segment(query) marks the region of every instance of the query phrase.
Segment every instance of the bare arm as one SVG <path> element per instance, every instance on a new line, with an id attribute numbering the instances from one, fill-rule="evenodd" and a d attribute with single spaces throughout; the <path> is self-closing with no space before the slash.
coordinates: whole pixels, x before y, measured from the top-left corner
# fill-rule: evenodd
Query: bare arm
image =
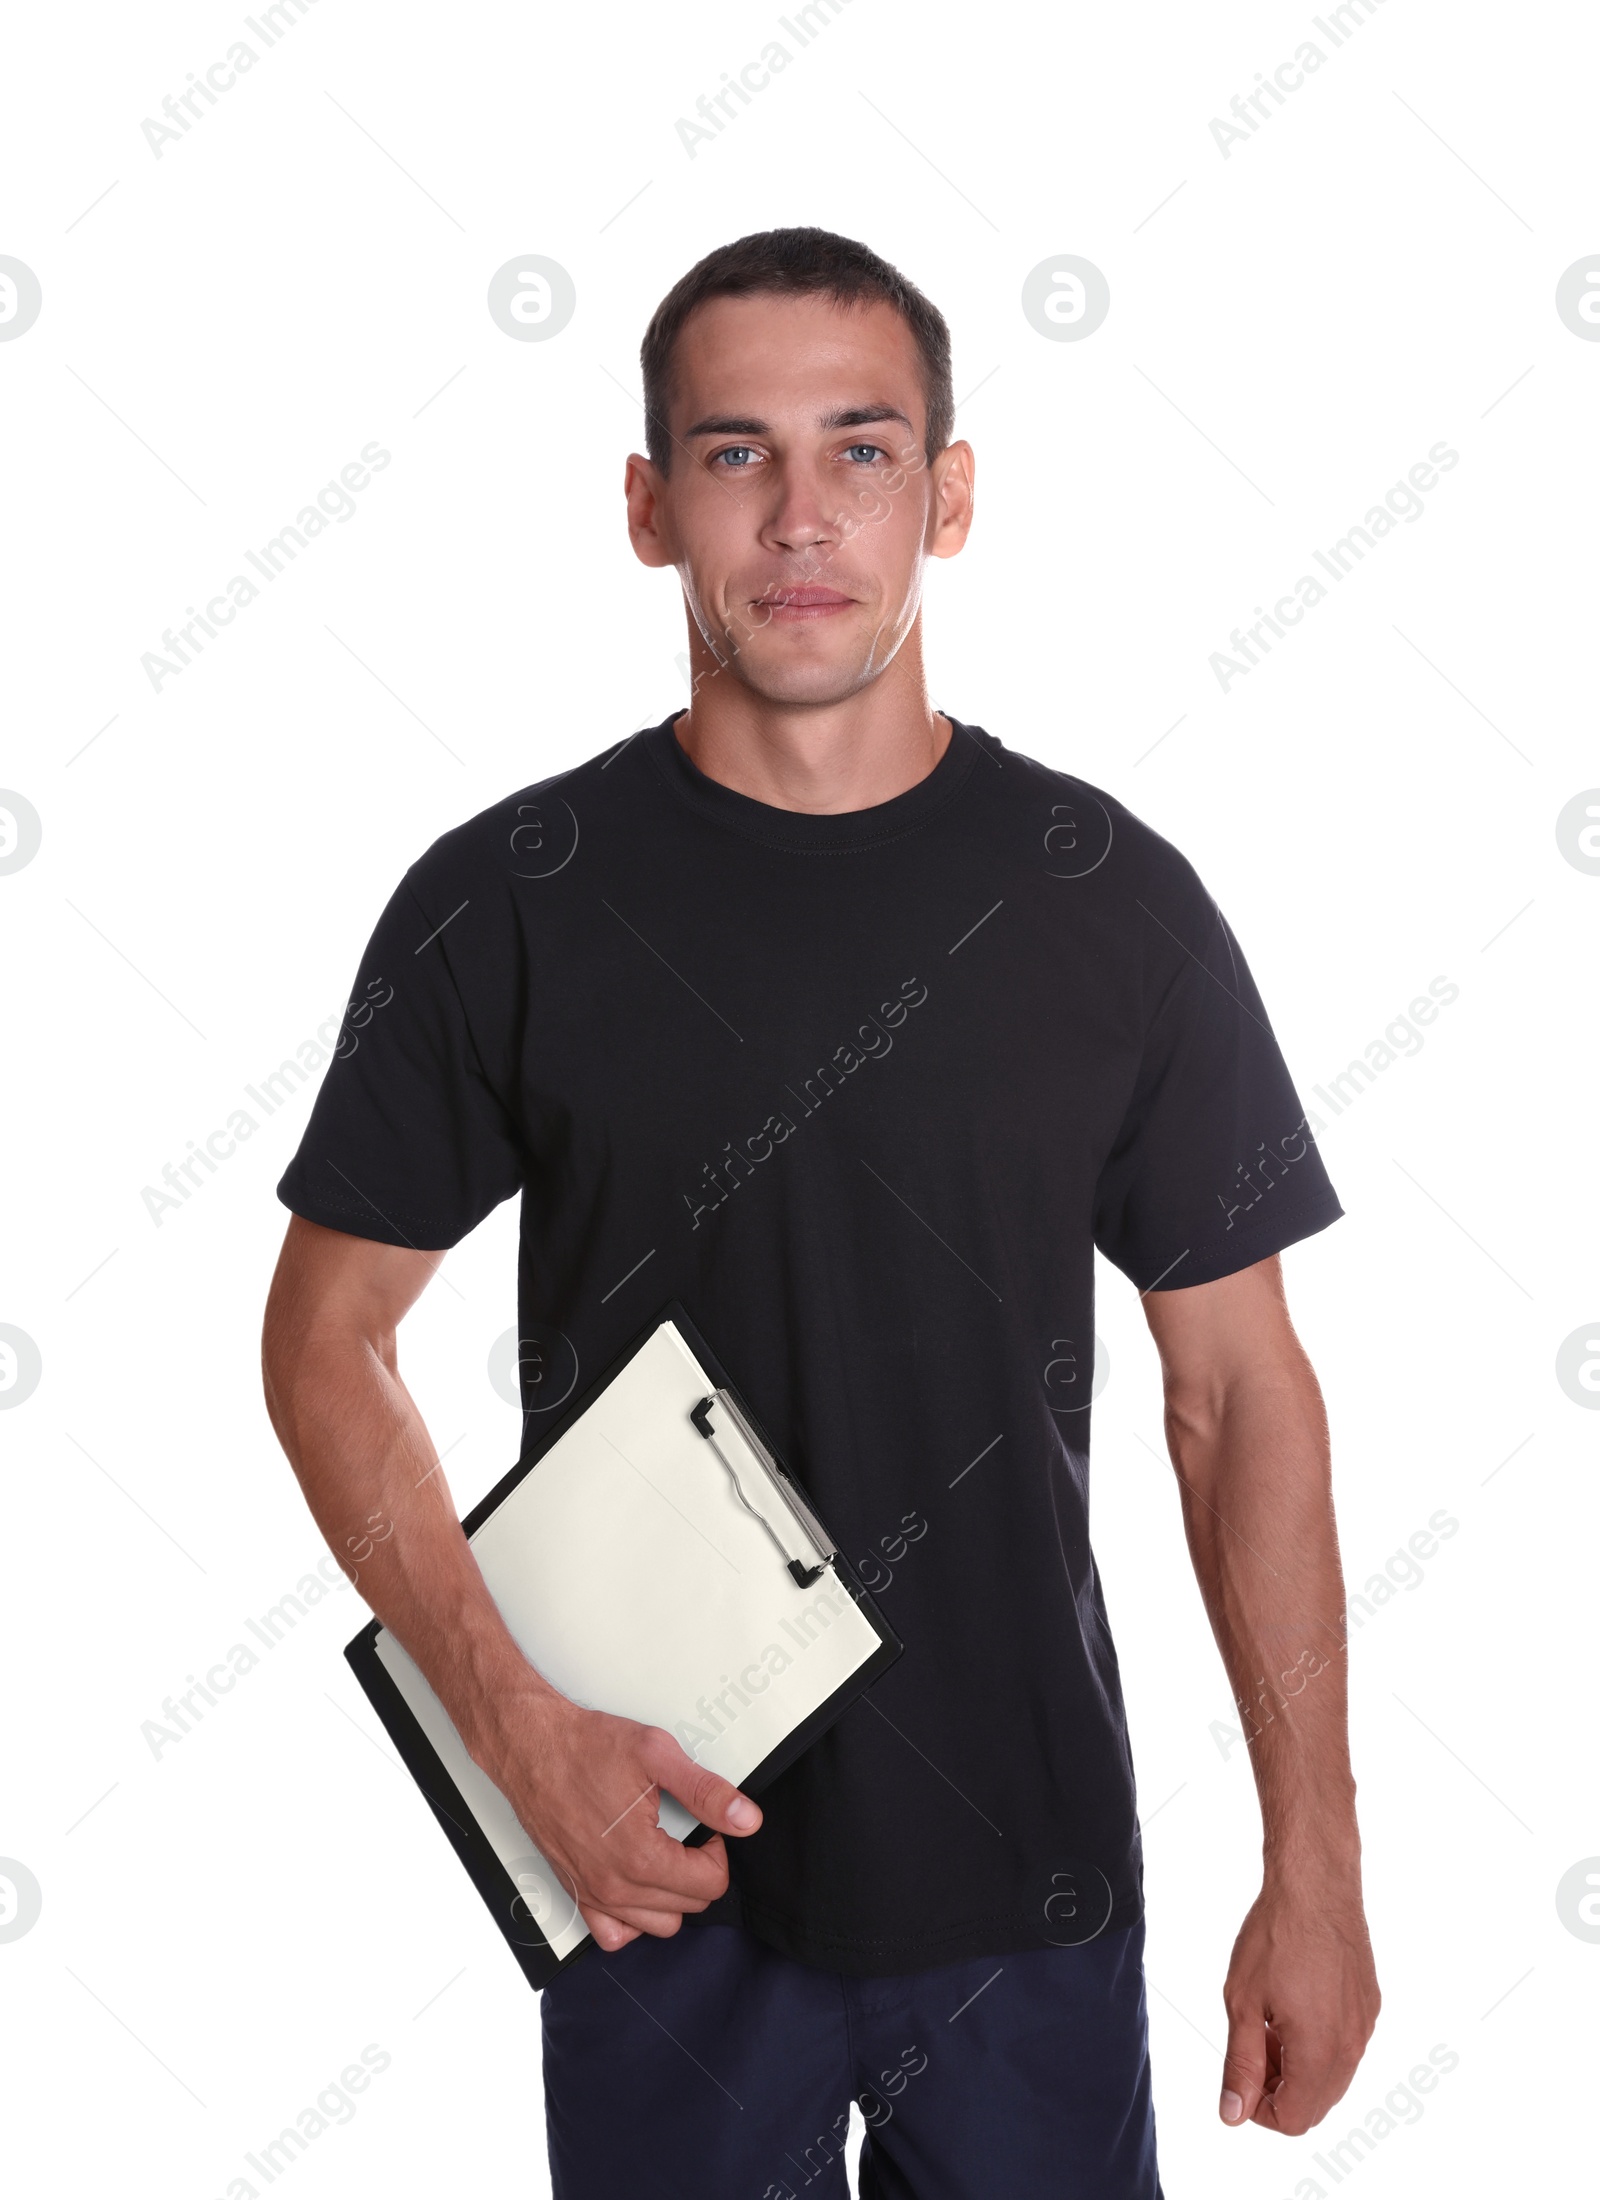
<path id="1" fill-rule="evenodd" d="M 293 1217 L 269 1297 L 263 1337 L 263 1373 L 269 1415 L 321 1531 L 372 1609 L 422 1670 L 473 1758 L 499 1787 L 566 1886 L 602 1949 L 614 1949 L 643 1932 L 667 1936 L 726 1889 L 728 1864 L 721 1836 L 688 1850 L 658 1827 L 656 1813 L 663 1786 L 705 1824 L 738 1834 L 759 1826 L 760 1810 L 726 1781 L 695 1764 L 665 1730 L 580 1708 L 548 1684 L 524 1657 L 499 1616 L 459 1522 L 436 1450 L 398 1372 L 396 1330 L 443 1257 L 365 1241 Z"/>
<path id="2" fill-rule="evenodd" d="M 1263 1885 L 1235 1943 L 1224 1993 L 1230 2031 L 1220 2107 L 1223 2119 L 1300 2135 L 1316 2124 L 1347 2089 L 1376 2020 L 1379 1997 L 1362 1903 L 1359 1840 L 1347 1740 L 1344 1593 L 1332 1503 L 1327 1425 L 1318 1382 L 1290 1322 L 1277 1257 L 1210 1284 L 1148 1294 L 1143 1303 L 1162 1361 L 1168 1446 L 1181 1485 L 1184 1520 L 1193 1563 L 1249 1742 L 1263 1822 Z"/>

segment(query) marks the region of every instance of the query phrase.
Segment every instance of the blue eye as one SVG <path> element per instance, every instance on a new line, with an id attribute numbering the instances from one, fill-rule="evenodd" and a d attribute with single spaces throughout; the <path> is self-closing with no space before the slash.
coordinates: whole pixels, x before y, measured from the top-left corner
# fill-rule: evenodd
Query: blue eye
<path id="1" fill-rule="evenodd" d="M 756 455 L 752 448 L 747 446 L 736 446 L 717 453 L 717 463 L 730 462 L 735 468 L 742 468 Z"/>
<path id="2" fill-rule="evenodd" d="M 846 455 L 854 460 L 863 458 L 868 462 L 877 457 L 884 455 L 880 447 L 867 443 L 861 443 L 848 447 Z"/>

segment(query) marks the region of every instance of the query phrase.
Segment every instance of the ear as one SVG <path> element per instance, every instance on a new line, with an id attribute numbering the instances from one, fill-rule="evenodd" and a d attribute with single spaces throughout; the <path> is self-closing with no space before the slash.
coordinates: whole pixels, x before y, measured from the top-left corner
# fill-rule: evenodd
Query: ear
<path id="1" fill-rule="evenodd" d="M 647 458 L 635 453 L 628 457 L 624 484 L 629 535 L 636 557 L 647 567 L 662 567 L 674 564 L 666 526 L 667 486 L 656 466 Z"/>
<path id="2" fill-rule="evenodd" d="M 962 440 L 946 446 L 929 468 L 932 499 L 927 547 L 931 556 L 952 557 L 965 545 L 973 520 L 975 488 L 975 457 L 970 445 Z"/>

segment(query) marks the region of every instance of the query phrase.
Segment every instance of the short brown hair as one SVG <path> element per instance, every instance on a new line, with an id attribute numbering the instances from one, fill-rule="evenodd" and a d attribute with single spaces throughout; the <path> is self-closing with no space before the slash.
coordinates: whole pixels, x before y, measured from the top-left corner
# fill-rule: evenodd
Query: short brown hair
<path id="1" fill-rule="evenodd" d="M 654 312 L 641 346 L 647 453 L 663 474 L 669 472 L 672 447 L 667 415 L 672 396 L 672 363 L 677 338 L 693 310 L 715 297 L 765 293 L 830 296 L 844 306 L 883 302 L 899 313 L 913 334 L 921 362 L 926 406 L 925 457 L 930 461 L 949 443 L 954 413 L 949 329 L 943 316 L 915 285 L 865 245 L 816 227 L 795 227 L 752 233 L 705 256 L 675 284 Z"/>

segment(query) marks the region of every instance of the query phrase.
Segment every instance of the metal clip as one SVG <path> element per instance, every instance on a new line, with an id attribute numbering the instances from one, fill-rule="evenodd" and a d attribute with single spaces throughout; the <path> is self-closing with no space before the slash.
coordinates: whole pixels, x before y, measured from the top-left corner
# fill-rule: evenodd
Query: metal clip
<path id="1" fill-rule="evenodd" d="M 809 1587 L 837 1554 L 817 1519 L 727 1390 L 719 1389 L 699 1402 L 689 1416 L 701 1435 L 709 1441 L 729 1475 L 741 1506 L 764 1527 L 798 1586 Z M 809 1543 L 818 1562 L 813 1565 L 794 1555 L 769 1518 L 749 1501 L 737 1469 L 721 1443 L 710 1417 L 713 1406 L 723 1411 L 735 1434 L 765 1474 L 788 1519 L 789 1526 L 800 1531 L 799 1539 Z"/>

